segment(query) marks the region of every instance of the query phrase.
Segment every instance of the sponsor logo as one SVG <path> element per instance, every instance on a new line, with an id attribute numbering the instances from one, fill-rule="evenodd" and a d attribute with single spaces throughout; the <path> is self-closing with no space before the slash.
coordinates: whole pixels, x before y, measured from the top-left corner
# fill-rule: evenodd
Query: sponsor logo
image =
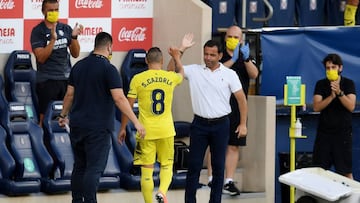
<path id="1" fill-rule="evenodd" d="M 20 59 L 25 60 L 30 59 L 30 55 L 28 54 L 17 54 L 17 59 Z"/>
<path id="2" fill-rule="evenodd" d="M 4 10 L 8 9 L 6 10 L 11 10 L 15 8 L 15 2 L 12 0 L 0 0 L 0 10 Z"/>
<path id="3" fill-rule="evenodd" d="M 103 1 L 101 0 L 76 0 L 75 3 L 75 8 L 102 8 L 103 6 Z"/>
<path id="4" fill-rule="evenodd" d="M 3 37 L 14 37 L 15 35 L 15 28 L 0 28 L 0 36 Z"/>
<path id="5" fill-rule="evenodd" d="M 0 0 L 0 18 L 8 19 L 9 18 L 23 18 L 23 1 L 17 0 Z"/>
<path id="6" fill-rule="evenodd" d="M 99 33 L 103 31 L 103 28 L 101 27 L 84 27 L 83 31 L 81 35 L 90 36 L 94 36 Z"/>
<path id="7" fill-rule="evenodd" d="M 115 51 L 127 51 L 131 49 L 138 48 L 149 49 L 152 45 L 152 18 L 143 18 L 139 19 L 135 18 L 129 18 L 125 19 L 112 19 L 112 34 L 114 38 L 114 43 L 113 47 Z"/>
<path id="8" fill-rule="evenodd" d="M 136 27 L 132 30 L 128 30 L 124 27 L 122 28 L 121 28 L 119 33 L 118 36 L 118 40 L 121 42 L 125 41 L 128 42 L 138 42 L 145 41 L 146 37 L 145 34 L 146 28 L 144 27 Z"/>
<path id="9" fill-rule="evenodd" d="M 86 18 L 99 17 L 111 17 L 111 1 L 109 0 L 69 0 L 69 17 L 74 18 L 82 17 Z"/>
<path id="10" fill-rule="evenodd" d="M 40 9 L 41 11 L 42 5 L 43 0 L 32 0 L 30 1 L 31 3 L 31 8 L 34 10 L 39 10 Z"/>
<path id="11" fill-rule="evenodd" d="M 0 28 L 0 44 L 14 44 L 15 40 L 14 42 L 15 34 L 15 28 Z"/>

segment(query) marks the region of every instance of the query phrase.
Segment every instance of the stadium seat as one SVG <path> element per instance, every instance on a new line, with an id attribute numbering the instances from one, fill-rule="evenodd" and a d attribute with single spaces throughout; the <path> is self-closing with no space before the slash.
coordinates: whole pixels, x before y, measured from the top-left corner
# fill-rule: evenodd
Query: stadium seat
<path id="1" fill-rule="evenodd" d="M 325 1 L 327 0 L 315 0 L 317 1 L 311 0 L 296 0 L 296 6 L 297 20 L 298 26 L 321 26 L 326 24 L 325 11 Z"/>
<path id="2" fill-rule="evenodd" d="M 246 24 L 245 28 L 250 29 L 258 28 L 262 28 L 264 26 L 264 22 L 258 21 L 254 21 L 254 18 L 265 18 L 265 6 L 263 0 L 251 0 L 246 2 Z M 242 25 L 242 13 L 243 0 L 236 0 L 236 12 L 235 14 L 237 23 L 240 27 L 244 27 Z"/>
<path id="3" fill-rule="evenodd" d="M 0 192 L 4 194 L 9 194 L 13 185 L 15 181 L 11 179 L 12 174 L 15 169 L 15 161 L 9 151 L 6 142 L 6 138 L 7 134 L 3 127 L 0 126 Z"/>
<path id="4" fill-rule="evenodd" d="M 188 138 L 190 135 L 190 128 L 191 124 L 190 122 L 182 121 L 175 121 L 174 124 L 176 134 L 175 136 L 175 140 L 177 139 Z M 185 170 L 174 170 L 172 184 L 171 182 L 170 188 L 172 189 L 185 188 L 186 181 L 186 177 L 187 171 Z"/>
<path id="5" fill-rule="evenodd" d="M 0 124 L 3 126 L 7 125 L 8 115 L 8 102 L 3 93 L 4 89 L 4 82 L 2 77 L 0 74 Z"/>
<path id="6" fill-rule="evenodd" d="M 115 120 L 115 129 L 112 138 L 113 149 L 121 169 L 120 180 L 120 187 L 127 190 L 140 190 L 140 168 L 136 166 L 133 165 L 133 153 L 131 153 L 127 145 L 128 144 L 119 144 L 117 140 L 117 135 L 120 129 L 121 125 L 119 121 Z M 159 178 L 158 173 L 154 173 L 154 182 L 155 186 L 159 186 Z"/>
<path id="7" fill-rule="evenodd" d="M 31 55 L 28 51 L 24 50 L 16 50 L 11 53 L 8 59 L 4 69 L 5 89 L 5 93 L 6 97 L 9 102 L 21 102 L 26 104 L 26 110 L 28 114 L 28 117 L 36 123 L 38 122 L 38 103 L 36 91 L 36 71 L 33 69 L 31 61 Z"/>
<path id="8" fill-rule="evenodd" d="M 147 52 L 143 49 L 132 49 L 128 51 L 128 52 L 122 63 L 120 71 L 121 76 L 123 84 L 123 87 L 125 95 L 126 95 L 129 89 L 130 82 L 132 78 L 135 74 L 139 73 L 148 69 L 148 67 L 145 61 L 146 53 Z"/>
<path id="9" fill-rule="evenodd" d="M 106 190 L 120 188 L 121 181 L 120 177 L 121 173 L 120 163 L 119 165 L 118 160 L 113 148 L 113 144 L 112 144 L 109 152 L 107 164 L 102 176 L 99 181 L 99 185 L 98 190 Z M 110 141 L 113 142 L 113 140 Z"/>
<path id="10" fill-rule="evenodd" d="M 46 187 L 43 187 L 43 191 L 49 193 L 54 193 L 70 191 L 70 186 L 71 174 L 73 169 L 74 157 L 71 145 L 69 134 L 65 129 L 60 127 L 58 124 L 57 118 L 61 112 L 63 105 L 63 101 L 54 101 L 49 104 L 49 106 L 44 118 L 45 143 L 55 162 L 53 170 L 49 179 L 45 183 Z M 115 158 L 112 148 L 109 153 L 108 161 L 106 167 L 102 176 L 99 181 L 99 190 L 105 190 L 120 187 L 120 168 Z"/>
<path id="11" fill-rule="evenodd" d="M 204 0 L 203 2 L 210 6 L 212 9 L 212 33 L 214 34 L 219 32 L 219 29 L 225 29 L 232 25 L 236 24 L 235 11 L 235 6 L 236 0 Z"/>
<path id="12" fill-rule="evenodd" d="M 273 9 L 273 16 L 267 21 L 266 25 L 269 27 L 284 27 L 295 26 L 295 0 L 269 0 L 269 3 L 272 5 Z M 268 9 L 265 9 L 266 14 L 268 15 Z"/>
<path id="13" fill-rule="evenodd" d="M 327 25 L 336 26 L 340 26 L 344 25 L 344 14 L 346 2 L 345 0 L 327 0 L 326 3 L 326 11 L 327 21 Z"/>
<path id="14" fill-rule="evenodd" d="M 57 193 L 66 192 L 71 190 L 71 175 L 73 167 L 74 159 L 69 135 L 64 128 L 61 128 L 58 124 L 57 118 L 60 113 L 62 109 L 62 101 L 53 101 L 49 106 L 44 116 L 43 124 L 44 134 L 44 142 L 54 161 L 54 166 L 51 171 L 49 178 L 44 180 L 43 183 L 42 191 L 48 193 Z"/>
<path id="15" fill-rule="evenodd" d="M 12 182 L 12 186 L 7 193 L 9 195 L 19 195 L 37 192 L 39 192 L 41 188 L 41 179 L 47 177 L 53 165 L 53 161 L 43 142 L 43 129 L 30 120 L 27 116 L 26 108 L 24 104 L 19 102 L 10 102 L 8 111 L 0 113 L 8 115 L 6 127 L 4 126 L 8 135 L 7 137 L 9 145 L 9 151 L 11 152 L 16 164 L 15 168 L 10 175 Z"/>
<path id="16" fill-rule="evenodd" d="M 130 82 L 133 76 L 138 73 L 142 72 L 148 69 L 148 67 L 145 61 L 146 55 L 146 51 L 143 49 L 132 49 L 128 51 L 128 52 L 122 63 L 120 71 L 121 79 L 122 77 L 124 95 L 127 95 L 129 88 Z M 138 106 L 136 101 L 133 107 L 133 109 L 136 115 L 138 112 Z M 116 114 L 120 113 L 117 108 L 117 110 Z"/>

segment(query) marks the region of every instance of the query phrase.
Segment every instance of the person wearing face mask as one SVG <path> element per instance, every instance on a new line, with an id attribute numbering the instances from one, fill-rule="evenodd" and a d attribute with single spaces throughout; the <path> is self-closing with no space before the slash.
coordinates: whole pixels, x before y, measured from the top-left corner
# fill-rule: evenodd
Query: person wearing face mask
<path id="1" fill-rule="evenodd" d="M 97 203 L 96 192 L 98 188 L 99 180 L 106 166 L 111 143 L 111 138 L 114 128 L 115 106 L 126 116 L 133 122 L 138 132 L 139 136 L 145 136 L 145 129 L 136 117 L 128 101 L 123 92 L 121 79 L 115 66 L 110 63 L 108 59 L 112 51 L 112 39 L 111 35 L 105 32 L 99 32 L 95 38 L 95 47 L 93 52 L 88 56 L 77 62 L 71 70 L 67 87 L 66 94 L 63 101 L 63 109 L 59 116 L 58 121 L 60 126 L 65 127 L 69 122 L 70 130 L 70 138 L 72 147 L 74 154 L 74 163 L 71 181 L 72 203 Z"/>
<path id="2" fill-rule="evenodd" d="M 80 53 L 80 46 L 77 39 L 79 34 L 82 32 L 82 25 L 76 24 L 73 30 L 69 25 L 58 22 L 59 14 L 59 4 L 58 0 L 44 0 L 42 3 L 42 12 L 44 16 L 44 20 L 34 27 L 31 33 L 30 41 L 32 49 L 36 59 L 36 65 L 37 69 L 36 74 L 36 88 L 39 104 L 39 125 L 42 126 L 43 117 L 50 101 L 55 100 L 62 100 L 66 92 L 67 80 L 71 69 L 70 56 L 68 50 L 69 47 L 71 56 L 77 58 Z"/>
<path id="3" fill-rule="evenodd" d="M 250 79 L 256 79 L 259 72 L 254 60 L 250 55 L 249 43 L 244 44 L 242 36 L 243 35 L 240 27 L 236 26 L 230 26 L 227 31 L 225 37 L 226 48 L 223 52 L 223 56 L 220 61 L 227 67 L 235 71 L 242 85 L 246 98 L 248 93 Z M 232 196 L 240 195 L 240 190 L 236 187 L 234 179 L 235 173 L 237 168 L 240 150 L 240 146 L 246 146 L 246 135 L 239 136 L 239 135 L 236 131 L 237 126 L 240 121 L 240 115 L 236 98 L 232 94 L 230 101 L 232 111 L 229 115 L 230 121 L 229 141 L 226 154 L 225 173 L 225 179 L 223 192 Z M 209 153 L 207 161 L 208 171 L 208 186 L 211 187 L 212 183 L 211 152 Z"/>
<path id="4" fill-rule="evenodd" d="M 322 62 L 325 68 L 326 78 L 317 81 L 314 92 L 313 101 L 313 108 L 315 112 L 320 112 L 318 123 L 316 139 L 315 140 L 313 152 L 313 165 L 329 170 L 331 166 L 334 166 L 336 172 L 349 178 L 353 179 L 352 172 L 352 112 L 354 111 L 356 100 L 356 95 L 355 86 L 353 81 L 341 75 L 343 68 L 343 63 L 341 57 L 337 54 L 328 54 L 323 60 Z"/>

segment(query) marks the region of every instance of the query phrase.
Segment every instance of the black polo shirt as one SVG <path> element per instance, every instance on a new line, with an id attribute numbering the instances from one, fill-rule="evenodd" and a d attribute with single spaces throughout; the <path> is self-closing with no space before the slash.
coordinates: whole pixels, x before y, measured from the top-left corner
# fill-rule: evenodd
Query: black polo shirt
<path id="1" fill-rule="evenodd" d="M 344 107 L 338 97 L 337 97 L 325 108 L 321 111 L 318 124 L 318 131 L 330 134 L 340 133 L 344 132 L 348 132 L 352 127 L 352 113 Z M 324 99 L 329 96 L 330 96 L 331 92 L 330 82 L 327 78 L 317 81 L 314 92 L 314 95 L 321 95 Z M 344 93 L 345 95 L 350 94 L 356 94 L 354 82 L 351 80 L 342 76 L 340 83 L 340 88 Z"/>
<path id="2" fill-rule="evenodd" d="M 69 81 L 69 85 L 74 86 L 74 95 L 73 104 L 70 113 L 70 123 L 72 127 L 78 127 L 90 129 L 105 129 L 114 130 L 115 105 L 110 90 L 116 88 L 122 88 L 122 82 L 118 70 L 105 57 L 98 55 L 92 54 L 76 63 L 70 74 Z"/>

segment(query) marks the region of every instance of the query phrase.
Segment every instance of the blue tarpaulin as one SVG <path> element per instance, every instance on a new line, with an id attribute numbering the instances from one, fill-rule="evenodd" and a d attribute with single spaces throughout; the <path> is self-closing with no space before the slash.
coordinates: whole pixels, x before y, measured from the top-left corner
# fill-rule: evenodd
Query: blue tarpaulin
<path id="1" fill-rule="evenodd" d="M 329 53 L 337 53 L 342 57 L 344 65 L 342 75 L 354 80 L 357 93 L 357 100 L 360 101 L 360 26 L 353 27 L 304 27 L 300 28 L 276 29 L 267 28 L 262 30 L 261 35 L 261 43 L 263 59 L 263 63 L 260 88 L 260 95 L 276 96 L 278 103 L 282 105 L 283 95 L 283 87 L 286 82 L 286 76 L 301 76 L 302 83 L 306 85 L 306 103 L 311 105 L 315 84 L 320 79 L 325 78 L 325 70 L 321 60 Z"/>

